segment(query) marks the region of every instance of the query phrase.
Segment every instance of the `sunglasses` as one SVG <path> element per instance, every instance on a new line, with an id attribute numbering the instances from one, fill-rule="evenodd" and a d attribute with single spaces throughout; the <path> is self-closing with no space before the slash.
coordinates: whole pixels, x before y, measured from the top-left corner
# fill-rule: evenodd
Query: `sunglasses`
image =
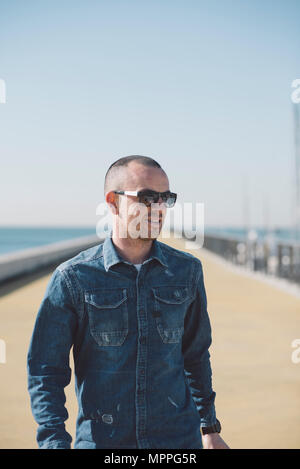
<path id="1" fill-rule="evenodd" d="M 177 198 L 177 194 L 169 191 L 163 192 L 158 192 L 148 189 L 138 191 L 113 191 L 114 193 L 122 195 L 136 196 L 139 198 L 139 202 L 145 204 L 143 205 L 149 206 L 153 203 L 158 203 L 160 197 L 167 208 L 170 208 L 174 206 Z"/>

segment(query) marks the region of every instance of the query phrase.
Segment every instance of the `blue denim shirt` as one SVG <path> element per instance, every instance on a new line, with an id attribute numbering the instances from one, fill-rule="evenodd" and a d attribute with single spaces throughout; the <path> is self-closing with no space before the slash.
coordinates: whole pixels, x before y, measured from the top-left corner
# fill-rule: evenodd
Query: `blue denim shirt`
<path id="1" fill-rule="evenodd" d="M 65 405 L 64 387 L 69 384 L 71 377 L 69 362 L 70 350 L 73 346 L 76 394 L 78 401 L 75 448 L 162 448 L 189 449 L 202 448 L 200 426 L 209 426 L 215 423 L 215 393 L 212 388 L 209 347 L 211 343 L 211 330 L 201 261 L 192 255 L 173 248 L 157 240 L 153 241 L 149 257 L 143 263 L 139 272 L 132 263 L 124 260 L 115 249 L 110 233 L 101 243 L 60 264 L 53 273 L 39 309 L 28 353 L 28 387 L 33 415 L 38 424 L 37 439 L 40 448 L 70 448 L 72 439 L 65 429 L 64 421 L 69 417 Z"/>

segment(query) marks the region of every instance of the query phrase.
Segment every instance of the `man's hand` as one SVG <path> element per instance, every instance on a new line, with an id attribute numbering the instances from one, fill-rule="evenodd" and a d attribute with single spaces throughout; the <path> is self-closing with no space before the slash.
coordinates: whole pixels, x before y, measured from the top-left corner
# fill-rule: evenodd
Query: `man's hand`
<path id="1" fill-rule="evenodd" d="M 202 435 L 203 447 L 203 449 L 230 449 L 228 446 L 221 437 L 219 433 L 212 433 L 208 434 Z"/>

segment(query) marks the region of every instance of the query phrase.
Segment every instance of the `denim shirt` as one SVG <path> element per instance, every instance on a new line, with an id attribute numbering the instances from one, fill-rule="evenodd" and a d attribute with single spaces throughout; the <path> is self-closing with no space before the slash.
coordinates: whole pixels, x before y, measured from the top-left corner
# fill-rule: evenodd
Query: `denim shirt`
<path id="1" fill-rule="evenodd" d="M 192 255 L 173 248 L 155 239 L 152 244 L 150 254 L 138 271 L 133 264 L 123 259 L 115 249 L 110 233 L 101 243 L 80 253 L 59 265 L 52 274 L 38 312 L 27 357 L 28 381 L 32 412 L 38 425 L 37 441 L 40 448 L 71 448 L 72 437 L 67 433 L 64 422 L 68 417 L 64 387 L 70 383 L 71 371 L 69 363 L 70 351 L 73 346 L 75 386 L 78 403 L 75 448 L 148 448 L 193 449 L 202 448 L 200 427 L 213 425 L 216 421 L 209 349 L 211 342 L 211 330 L 201 261 Z"/>

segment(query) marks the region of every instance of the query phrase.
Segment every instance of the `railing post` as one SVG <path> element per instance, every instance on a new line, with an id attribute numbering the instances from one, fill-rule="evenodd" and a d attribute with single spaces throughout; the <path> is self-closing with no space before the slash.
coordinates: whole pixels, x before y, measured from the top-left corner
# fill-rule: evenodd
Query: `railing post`
<path id="1" fill-rule="evenodd" d="M 289 248 L 289 276 L 292 280 L 293 279 L 294 269 L 294 249 L 292 245 L 290 245 Z"/>
<path id="2" fill-rule="evenodd" d="M 283 245 L 279 244 L 277 246 L 277 255 L 278 259 L 277 268 L 277 273 L 280 278 L 282 275 L 282 246 Z"/>
<path id="3" fill-rule="evenodd" d="M 267 274 L 268 272 L 268 261 L 270 253 L 270 251 L 269 246 L 267 241 L 264 241 L 263 248 L 263 255 L 264 259 L 263 264 L 263 269 Z"/>

